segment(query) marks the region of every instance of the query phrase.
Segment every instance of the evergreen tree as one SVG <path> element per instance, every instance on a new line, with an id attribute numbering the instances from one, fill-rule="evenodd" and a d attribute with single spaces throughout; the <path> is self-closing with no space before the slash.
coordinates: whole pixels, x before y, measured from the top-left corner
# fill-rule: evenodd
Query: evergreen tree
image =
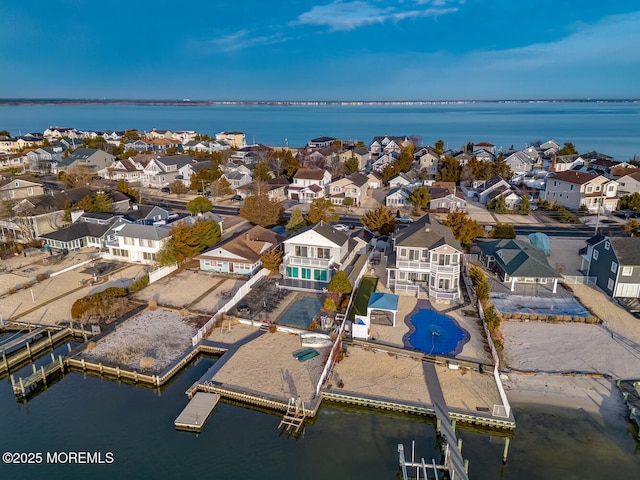
<path id="1" fill-rule="evenodd" d="M 417 209 L 425 209 L 429 204 L 431 200 L 431 197 L 429 188 L 425 186 L 421 186 L 414 189 L 409 198 L 410 203 Z"/>
<path id="2" fill-rule="evenodd" d="M 255 194 L 246 198 L 243 206 L 240 211 L 240 216 L 254 223 L 263 227 L 270 227 L 275 225 L 279 222 L 281 214 L 283 210 L 282 203 L 270 200 L 266 191 L 259 191 Z"/>
<path id="3" fill-rule="evenodd" d="M 77 207 L 79 209 L 89 213 L 108 213 L 113 212 L 112 198 L 106 192 L 98 192 L 90 196 L 85 197 L 78 202 Z"/>
<path id="4" fill-rule="evenodd" d="M 255 167 L 253 171 L 253 179 L 259 181 L 266 181 L 272 178 L 271 171 L 266 161 L 260 161 Z"/>
<path id="5" fill-rule="evenodd" d="M 531 206 L 528 198 L 525 194 L 522 198 L 518 207 L 517 213 L 521 214 L 526 215 L 530 213 Z"/>
<path id="6" fill-rule="evenodd" d="M 329 292 L 340 293 L 340 294 L 347 295 L 351 293 L 353 288 L 349 280 L 347 274 L 342 270 L 340 270 L 334 274 L 328 285 L 327 289 Z"/>
<path id="7" fill-rule="evenodd" d="M 295 207 L 292 211 L 290 219 L 286 227 L 286 232 L 288 236 L 303 228 L 306 226 L 306 222 L 299 207 Z"/>
<path id="8" fill-rule="evenodd" d="M 186 208 L 192 215 L 196 215 L 199 213 L 209 212 L 212 208 L 212 204 L 210 200 L 205 197 L 199 196 L 190 201 L 186 204 Z"/>
<path id="9" fill-rule="evenodd" d="M 273 272 L 277 272 L 282 262 L 283 258 L 283 253 L 281 249 L 275 248 L 262 255 L 261 259 L 263 263 L 264 268 Z"/>
<path id="10" fill-rule="evenodd" d="M 389 208 L 385 204 L 380 204 L 376 209 L 367 211 L 365 215 L 361 217 L 361 223 L 372 232 L 377 232 L 381 235 L 388 235 L 394 232 L 396 224 L 395 217 Z"/>
<path id="11" fill-rule="evenodd" d="M 515 239 L 516 235 L 514 227 L 512 224 L 502 223 L 497 223 L 493 230 L 489 233 L 491 238 L 504 239 Z"/>
<path id="12" fill-rule="evenodd" d="M 326 223 L 337 221 L 338 217 L 335 213 L 335 205 L 327 198 L 321 197 L 313 200 L 306 216 L 306 220 L 308 224 L 314 224 L 322 221 Z"/>
<path id="13" fill-rule="evenodd" d="M 344 164 L 344 172 L 347 176 L 358 171 L 359 171 L 359 163 L 358 159 L 354 156 L 352 156 L 352 157 L 346 160 Z"/>

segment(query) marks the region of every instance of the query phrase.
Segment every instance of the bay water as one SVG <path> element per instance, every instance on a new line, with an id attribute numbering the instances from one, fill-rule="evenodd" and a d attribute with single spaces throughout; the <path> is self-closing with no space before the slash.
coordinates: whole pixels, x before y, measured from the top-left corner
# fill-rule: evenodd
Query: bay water
<path id="1" fill-rule="evenodd" d="M 154 128 L 173 130 L 193 130 L 211 135 L 221 131 L 244 131 L 248 143 L 262 143 L 274 146 L 302 147 L 311 139 L 320 136 L 328 136 L 345 140 L 363 140 L 367 146 L 375 135 L 403 135 L 420 137 L 422 144 L 433 144 L 439 139 L 444 140 L 447 148 L 458 148 L 470 142 L 489 142 L 504 150 L 513 145 L 517 149 L 539 140 L 544 141 L 553 138 L 560 143 L 573 142 L 580 153 L 595 150 L 624 161 L 640 153 L 640 102 L 548 102 L 514 103 L 484 102 L 486 103 L 335 105 L 231 105 L 197 106 L 83 105 L 0 106 L 0 127 L 15 135 L 44 130 L 50 126 L 73 127 L 82 130 L 119 130 L 135 128 L 141 131 L 149 131 Z"/>

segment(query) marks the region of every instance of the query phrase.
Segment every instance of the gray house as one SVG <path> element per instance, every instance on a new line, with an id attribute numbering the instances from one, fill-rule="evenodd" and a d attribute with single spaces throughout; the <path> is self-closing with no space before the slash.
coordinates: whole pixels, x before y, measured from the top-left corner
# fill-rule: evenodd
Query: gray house
<path id="1" fill-rule="evenodd" d="M 589 276 L 596 277 L 596 284 L 604 291 L 613 297 L 620 298 L 640 298 L 640 238 L 629 238 L 609 237 L 597 235 L 588 240 L 586 250 L 583 254 L 581 269 L 586 271 Z"/>

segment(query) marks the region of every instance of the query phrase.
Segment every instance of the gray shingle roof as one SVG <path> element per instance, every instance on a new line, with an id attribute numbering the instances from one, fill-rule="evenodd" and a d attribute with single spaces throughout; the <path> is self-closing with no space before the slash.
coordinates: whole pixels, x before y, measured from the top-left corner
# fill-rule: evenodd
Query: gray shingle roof
<path id="1" fill-rule="evenodd" d="M 640 265 L 640 238 L 634 237 L 630 238 L 618 237 L 613 237 L 609 239 L 621 265 Z"/>
<path id="2" fill-rule="evenodd" d="M 498 240 L 478 240 L 478 246 L 484 254 L 493 256 L 502 269 L 510 276 L 536 278 L 561 278 L 561 275 L 549 265 L 545 253 L 526 242 L 510 239 L 502 239 Z"/>
<path id="3" fill-rule="evenodd" d="M 135 224 L 126 224 L 120 231 L 116 233 L 116 236 L 152 240 L 162 240 L 170 236 L 170 228 L 163 226 L 159 226 Z"/>
<path id="4" fill-rule="evenodd" d="M 426 215 L 421 218 L 409 226 L 396 236 L 395 243 L 396 246 L 418 247 L 433 249 L 445 244 L 450 246 L 462 252 L 462 246 L 455 238 L 450 228 L 440 224 L 437 220 L 431 218 L 430 215 Z"/>

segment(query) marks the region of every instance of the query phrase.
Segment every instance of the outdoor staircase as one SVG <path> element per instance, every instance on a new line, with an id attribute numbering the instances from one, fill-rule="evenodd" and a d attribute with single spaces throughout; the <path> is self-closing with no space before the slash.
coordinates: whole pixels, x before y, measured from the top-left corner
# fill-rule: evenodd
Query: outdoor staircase
<path id="1" fill-rule="evenodd" d="M 289 399 L 287 410 L 283 418 L 278 427 L 279 429 L 284 426 L 285 430 L 297 433 L 306 418 L 306 411 L 304 406 L 304 402 L 301 401 L 299 397 L 297 399 L 293 397 Z"/>

